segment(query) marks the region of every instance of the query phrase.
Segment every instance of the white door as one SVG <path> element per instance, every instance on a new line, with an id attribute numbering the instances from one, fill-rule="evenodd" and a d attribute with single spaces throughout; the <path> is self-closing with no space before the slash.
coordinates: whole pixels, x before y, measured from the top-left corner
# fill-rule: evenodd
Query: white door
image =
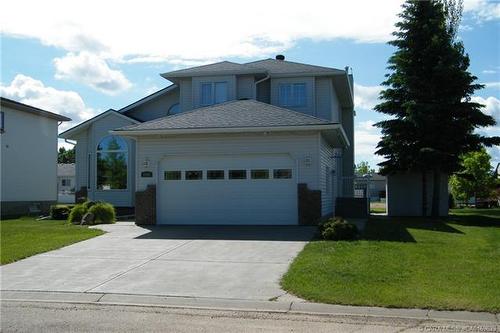
<path id="1" fill-rule="evenodd" d="M 204 156 L 172 157 L 166 158 L 160 163 L 157 199 L 157 224 L 187 224 L 278 225 L 298 225 L 297 198 L 297 187 L 295 162 L 287 154 L 277 155 L 260 155 Z"/>

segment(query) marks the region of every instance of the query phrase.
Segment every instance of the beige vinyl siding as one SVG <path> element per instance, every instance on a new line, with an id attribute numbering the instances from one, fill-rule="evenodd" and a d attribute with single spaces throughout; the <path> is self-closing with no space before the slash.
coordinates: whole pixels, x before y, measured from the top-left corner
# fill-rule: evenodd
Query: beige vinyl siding
<path id="1" fill-rule="evenodd" d="M 252 75 L 247 75 L 243 76 L 238 76 L 237 79 L 237 99 L 255 99 L 255 94 L 254 89 L 255 91 L 254 76 Z"/>
<path id="2" fill-rule="evenodd" d="M 195 108 L 201 107 L 201 95 L 200 97 L 201 89 L 201 83 L 210 82 L 227 82 L 228 92 L 228 101 L 235 100 L 236 98 L 236 75 L 231 75 L 228 76 L 193 77 L 192 82 L 192 103 Z"/>
<path id="3" fill-rule="evenodd" d="M 257 95 L 256 99 L 261 102 L 266 103 L 271 103 L 271 81 L 272 80 L 268 79 L 257 85 Z"/>
<path id="4" fill-rule="evenodd" d="M 319 189 L 321 190 L 322 208 L 322 215 L 324 216 L 333 213 L 334 209 L 334 197 L 335 193 L 334 179 L 335 175 L 333 172 L 335 168 L 333 157 L 334 149 L 327 143 L 323 137 L 319 133 L 319 152 L 320 156 L 319 179 Z M 327 172 L 329 172 L 329 176 L 327 176 Z"/>
<path id="5" fill-rule="evenodd" d="M 180 93 L 179 91 L 180 108 L 182 112 L 188 111 L 193 109 L 193 97 L 192 80 L 193 79 L 189 78 L 187 79 L 183 79 L 179 81 Z"/>
<path id="6" fill-rule="evenodd" d="M 315 116 L 316 110 L 316 102 L 314 97 L 315 91 L 315 77 L 294 77 L 292 78 L 271 78 L 271 104 L 273 105 L 280 106 L 279 101 L 279 88 L 281 84 L 292 83 L 306 83 L 306 107 L 286 107 L 289 109 L 306 114 Z"/>
<path id="7" fill-rule="evenodd" d="M 75 191 L 79 190 L 83 187 L 87 188 L 88 184 L 88 131 L 84 130 L 74 137 L 77 143 L 75 147 L 75 174 L 76 178 Z"/>
<path id="8" fill-rule="evenodd" d="M 331 100 L 330 98 L 331 106 L 331 118 L 332 122 L 339 123 L 341 123 L 342 116 L 341 106 L 338 98 L 337 93 L 333 86 L 333 82 L 332 84 L 331 91 Z M 331 79 L 330 82 L 332 82 Z"/>
<path id="9" fill-rule="evenodd" d="M 126 115 L 138 120 L 143 121 L 147 121 L 162 117 L 168 116 L 168 112 L 171 106 L 179 102 L 179 90 L 178 88 L 143 104 L 125 113 Z"/>
<path id="10" fill-rule="evenodd" d="M 331 78 L 316 78 L 315 83 L 315 88 L 316 110 L 315 115 L 320 118 L 330 120 L 332 120 L 332 102 L 333 84 Z"/>
<path id="11" fill-rule="evenodd" d="M 270 133 L 266 135 L 262 134 L 199 135 L 170 136 L 166 138 L 154 137 L 137 137 L 137 162 L 138 166 L 136 184 L 137 190 L 144 190 L 148 184 L 156 184 L 158 175 L 157 168 L 162 159 L 172 156 L 201 155 L 267 154 L 289 154 L 297 162 L 298 182 L 307 183 L 311 189 L 318 189 L 318 176 L 317 171 L 319 167 L 318 148 L 318 137 L 316 133 Z M 153 178 L 140 178 L 141 171 L 153 171 Z M 147 159 L 150 163 L 148 168 L 144 168 L 141 163 Z M 306 157 L 310 157 L 311 165 L 306 165 Z"/>

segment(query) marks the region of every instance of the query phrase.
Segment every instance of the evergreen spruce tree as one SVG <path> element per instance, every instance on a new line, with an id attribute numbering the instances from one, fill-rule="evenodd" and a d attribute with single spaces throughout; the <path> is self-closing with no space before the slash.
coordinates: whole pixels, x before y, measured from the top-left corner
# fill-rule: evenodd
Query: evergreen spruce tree
<path id="1" fill-rule="evenodd" d="M 465 54 L 463 44 L 455 39 L 457 21 L 456 14 L 448 11 L 450 1 L 443 3 L 439 1 L 407 1 L 403 4 L 400 20 L 396 25 L 395 39 L 388 43 L 397 49 L 388 61 L 389 72 L 383 84 L 385 88 L 380 95 L 381 103 L 374 107 L 376 111 L 389 115 L 391 119 L 378 122 L 375 126 L 381 128 L 382 137 L 377 147 L 376 153 L 385 157 L 385 161 L 379 164 L 384 175 L 405 172 L 419 172 L 422 176 L 422 215 L 427 215 L 427 182 L 433 181 L 432 216 L 439 216 L 439 192 L 442 173 L 451 174 L 459 168 L 460 156 L 467 152 L 480 150 L 483 145 L 500 144 L 500 137 L 488 138 L 475 133 L 476 128 L 495 125 L 494 119 L 481 111 L 483 105 L 471 101 L 471 95 L 483 86 L 474 82 L 478 79 L 468 71 L 469 57 Z M 432 179 L 427 179 L 427 174 L 433 174 Z"/>

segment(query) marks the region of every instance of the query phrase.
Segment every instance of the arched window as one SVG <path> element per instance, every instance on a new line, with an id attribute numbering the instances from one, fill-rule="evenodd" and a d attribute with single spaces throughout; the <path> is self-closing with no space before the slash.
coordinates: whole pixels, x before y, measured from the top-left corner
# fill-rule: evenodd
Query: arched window
<path id="1" fill-rule="evenodd" d="M 179 103 L 175 103 L 177 104 L 174 104 L 170 107 L 168 111 L 168 115 L 172 115 L 180 113 L 180 108 Z"/>
<path id="2" fill-rule="evenodd" d="M 128 155 L 128 147 L 126 142 L 123 138 L 116 136 L 110 135 L 103 138 L 99 143 L 97 147 L 97 181 L 96 185 L 98 190 L 108 190 L 127 189 L 127 177 Z"/>

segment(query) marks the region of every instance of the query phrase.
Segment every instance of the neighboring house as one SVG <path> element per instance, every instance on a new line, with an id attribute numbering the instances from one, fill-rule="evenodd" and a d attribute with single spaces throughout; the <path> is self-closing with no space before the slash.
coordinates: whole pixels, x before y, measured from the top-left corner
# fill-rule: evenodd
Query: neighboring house
<path id="1" fill-rule="evenodd" d="M 376 173 L 370 176 L 369 189 L 370 200 L 373 201 L 379 201 L 386 198 L 386 191 L 387 177 Z"/>
<path id="2" fill-rule="evenodd" d="M 369 198 L 371 202 L 380 201 L 383 197 L 385 200 L 386 194 L 386 177 L 379 174 L 374 173 L 374 174 L 365 175 L 361 175 L 357 174 L 355 177 L 355 196 L 359 198 Z"/>
<path id="3" fill-rule="evenodd" d="M 48 213 L 49 206 L 57 201 L 57 136 L 59 122 L 71 120 L 69 118 L 8 99 L 1 97 L 0 127 L 1 157 L 1 216 L 17 216 L 32 213 Z"/>
<path id="4" fill-rule="evenodd" d="M 57 176 L 58 198 L 58 202 L 63 203 L 75 203 L 75 163 L 58 163 Z"/>
<path id="5" fill-rule="evenodd" d="M 354 146 L 353 119 L 353 78 L 349 71 L 285 61 L 283 55 L 276 58 L 241 64 L 226 61 L 162 74 L 172 85 L 117 111 L 111 109 L 61 134 L 62 138 L 76 141 L 76 188 L 93 200 L 104 200 L 120 207 L 136 207 L 137 223 L 177 224 L 306 224 L 334 213 L 336 197 L 344 196 L 353 197 Z M 348 184 L 342 184 L 342 179 L 352 179 Z"/>

